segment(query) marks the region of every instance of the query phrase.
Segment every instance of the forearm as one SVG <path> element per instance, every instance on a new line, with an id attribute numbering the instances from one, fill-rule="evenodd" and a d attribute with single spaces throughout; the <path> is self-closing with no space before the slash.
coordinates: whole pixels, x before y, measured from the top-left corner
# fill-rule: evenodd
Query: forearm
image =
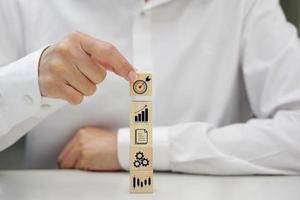
<path id="1" fill-rule="evenodd" d="M 17 140 L 32 128 L 45 117 L 57 109 L 63 104 L 61 101 L 48 99 L 41 97 L 38 80 L 38 65 L 40 56 L 44 48 L 41 49 L 10 64 L 0 67 L 0 107 L 0 151 L 7 147 Z"/>
<path id="2" fill-rule="evenodd" d="M 244 175 L 251 174 L 292 174 L 299 173 L 300 169 L 300 151 L 295 147 L 299 146 L 299 142 L 300 120 L 300 115 L 299 111 L 281 111 L 272 119 L 254 119 L 242 124 L 235 124 L 223 127 L 216 127 L 211 124 L 198 122 L 179 124 L 172 126 L 160 128 L 154 128 L 153 134 L 154 156 L 153 162 L 155 170 L 169 170 L 179 172 L 205 174 L 214 174 L 231 175 L 240 174 Z M 128 169 L 128 165 L 129 133 L 127 129 L 121 129 L 119 132 L 118 144 L 119 150 L 119 161 L 124 169 Z"/>

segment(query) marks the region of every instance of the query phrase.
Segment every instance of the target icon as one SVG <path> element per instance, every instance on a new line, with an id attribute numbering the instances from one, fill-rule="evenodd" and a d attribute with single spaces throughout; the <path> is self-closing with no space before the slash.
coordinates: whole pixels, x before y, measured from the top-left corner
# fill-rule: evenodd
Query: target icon
<path id="1" fill-rule="evenodd" d="M 133 89 L 136 94 L 144 94 L 147 90 L 147 83 L 145 81 L 141 80 L 136 80 L 138 81 L 135 81 L 133 85 Z"/>

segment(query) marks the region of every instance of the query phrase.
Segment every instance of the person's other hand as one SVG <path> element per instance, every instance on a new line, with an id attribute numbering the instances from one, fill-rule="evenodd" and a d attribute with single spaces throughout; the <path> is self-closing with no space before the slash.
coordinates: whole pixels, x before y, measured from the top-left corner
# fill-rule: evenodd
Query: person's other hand
<path id="1" fill-rule="evenodd" d="M 98 171 L 110 171 L 121 170 L 121 167 L 118 161 L 117 152 L 117 135 L 114 133 L 106 131 L 96 128 L 88 128 L 79 129 L 77 132 L 64 148 L 60 154 L 58 158 L 58 164 L 60 168 L 67 169 L 72 169 L 70 168 Z"/>
<path id="2" fill-rule="evenodd" d="M 90 96 L 95 92 L 97 84 L 103 81 L 106 75 L 106 70 L 109 70 L 131 82 L 135 79 L 136 75 L 134 68 L 132 66 L 112 44 L 92 37 L 83 33 L 78 32 L 74 32 L 69 34 L 66 38 L 56 44 L 49 47 L 42 53 L 39 64 L 39 85 L 42 96 L 64 99 L 72 104 L 79 104 L 82 100 L 84 96 Z"/>

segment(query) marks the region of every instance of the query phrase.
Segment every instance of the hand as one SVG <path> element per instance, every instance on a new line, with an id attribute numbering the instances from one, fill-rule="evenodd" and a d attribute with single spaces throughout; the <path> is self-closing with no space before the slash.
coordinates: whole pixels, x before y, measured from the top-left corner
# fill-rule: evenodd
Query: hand
<path id="1" fill-rule="evenodd" d="M 58 158 L 58 163 L 61 168 L 69 169 L 71 168 L 88 170 L 103 171 L 109 171 L 120 170 L 121 167 L 118 161 L 117 152 L 117 134 L 113 133 L 96 128 L 83 128 L 78 131 L 65 147 L 61 153 Z"/>
<path id="2" fill-rule="evenodd" d="M 96 85 L 104 80 L 106 75 L 106 70 L 109 70 L 126 79 L 131 82 L 136 78 L 135 70 L 116 48 L 111 44 L 101 40 L 98 40 L 83 33 L 75 32 L 69 34 L 66 38 L 54 45 L 49 47 L 42 53 L 39 65 L 39 84 L 41 93 L 43 96 L 63 99 L 73 104 L 78 104 L 82 101 L 83 97 L 92 95 L 96 89 Z"/>

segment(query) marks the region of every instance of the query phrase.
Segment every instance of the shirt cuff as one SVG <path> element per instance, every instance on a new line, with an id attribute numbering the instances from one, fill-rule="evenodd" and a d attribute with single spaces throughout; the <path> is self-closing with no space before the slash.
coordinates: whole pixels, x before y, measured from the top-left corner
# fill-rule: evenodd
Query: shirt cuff
<path id="1" fill-rule="evenodd" d="M 0 68 L 0 100 L 1 108 L 0 113 L 2 118 L 1 121 L 2 121 L 1 126 L 4 125 L 6 130 L 8 130 L 13 126 L 28 118 L 34 114 L 39 108 L 41 104 L 41 97 L 38 79 L 38 68 L 40 57 L 45 48 L 43 48 L 13 63 L 7 65 Z"/>
<path id="2" fill-rule="evenodd" d="M 153 154 L 153 166 L 155 170 L 162 171 L 166 171 L 170 170 L 169 155 L 168 132 L 169 134 L 168 127 L 155 127 L 152 132 Z M 130 129 L 128 128 L 122 128 L 118 130 L 118 159 L 121 166 L 124 170 L 128 170 L 129 168 L 129 160 L 130 138 Z"/>
<path id="3" fill-rule="evenodd" d="M 33 115 L 39 119 L 42 119 L 46 117 L 63 107 L 69 103 L 67 101 L 55 98 L 45 97 L 42 96 L 41 103 L 41 105 L 39 109 L 35 115 Z"/>
<path id="4" fill-rule="evenodd" d="M 118 130 L 117 137 L 118 153 L 118 157 L 119 163 L 124 170 L 128 170 L 129 168 L 129 155 L 130 137 L 130 129 L 128 128 L 122 128 Z"/>

